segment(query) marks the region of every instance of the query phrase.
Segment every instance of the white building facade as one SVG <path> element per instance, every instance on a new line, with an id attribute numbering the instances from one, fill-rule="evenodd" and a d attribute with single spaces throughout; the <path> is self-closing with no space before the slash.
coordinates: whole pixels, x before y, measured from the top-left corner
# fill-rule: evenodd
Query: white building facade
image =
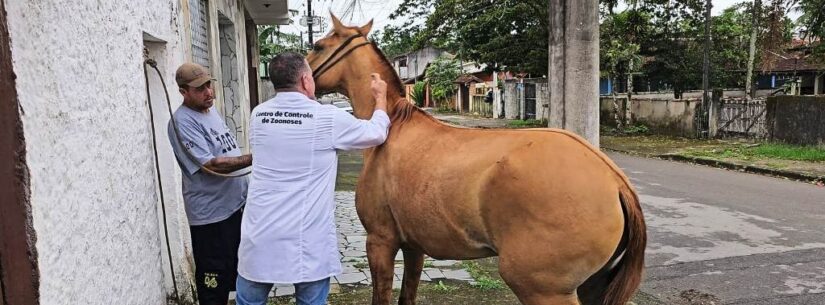
<path id="1" fill-rule="evenodd" d="M 217 80 L 216 105 L 247 152 L 247 128 L 252 101 L 257 105 L 259 82 L 257 64 L 255 24 L 288 23 L 287 0 L 143 0 L 139 1 L 45 0 L 0 0 L 0 49 L 11 53 L 0 60 L 0 69 L 1 116 L 19 124 L 19 130 L 4 131 L 0 142 L 10 139 L 11 146 L 0 153 L 0 163 L 10 165 L 13 181 L 3 178 L 15 195 L 2 199 L 2 224 L 22 223 L 25 238 L 14 237 L 13 230 L 0 230 L 0 256 L 4 272 L 0 279 L 5 288 L 0 294 L 0 305 L 44 304 L 164 304 L 177 293 L 182 302 L 193 301 L 193 265 L 188 225 L 182 202 L 180 173 L 166 135 L 168 116 L 164 89 L 155 71 L 149 68 L 148 87 L 144 74 L 144 57 L 157 60 L 174 110 L 183 102 L 174 80 L 176 67 L 191 60 L 208 66 Z M 154 121 L 152 126 L 146 97 L 151 97 Z"/>

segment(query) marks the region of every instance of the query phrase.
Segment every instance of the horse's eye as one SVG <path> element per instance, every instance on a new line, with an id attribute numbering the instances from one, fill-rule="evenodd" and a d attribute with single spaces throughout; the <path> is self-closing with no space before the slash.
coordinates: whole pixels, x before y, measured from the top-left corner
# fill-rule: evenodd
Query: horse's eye
<path id="1" fill-rule="evenodd" d="M 316 44 L 313 45 L 313 50 L 317 52 L 319 52 L 323 50 L 325 48 L 321 45 L 316 43 Z"/>

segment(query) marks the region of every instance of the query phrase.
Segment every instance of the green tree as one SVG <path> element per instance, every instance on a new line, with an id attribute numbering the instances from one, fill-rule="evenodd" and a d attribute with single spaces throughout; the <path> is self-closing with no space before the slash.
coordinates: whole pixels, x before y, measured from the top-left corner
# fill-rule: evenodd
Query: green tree
<path id="1" fill-rule="evenodd" d="M 379 47 L 388 58 L 392 58 L 415 50 L 418 43 L 419 35 L 421 31 L 419 26 L 412 26 L 405 28 L 398 26 L 388 25 L 383 29 L 377 31 L 371 35 L 371 39 L 377 43 Z"/>
<path id="2" fill-rule="evenodd" d="M 795 3 L 795 10 L 803 14 L 798 21 L 800 27 L 802 36 L 811 43 L 815 44 L 814 50 L 814 54 L 820 61 L 825 62 L 825 0 L 787 0 Z"/>
<path id="3" fill-rule="evenodd" d="M 619 13 L 613 13 L 611 9 L 603 18 L 600 28 L 600 55 L 601 69 L 603 76 L 616 80 L 622 76 L 629 77 L 629 74 L 636 72 L 640 66 L 642 58 L 640 54 L 641 48 L 639 41 L 645 40 L 651 31 L 650 26 L 650 16 L 636 9 L 631 8 Z"/>
<path id="4" fill-rule="evenodd" d="M 752 5 L 748 3 L 740 3 L 724 10 L 721 15 L 714 17 L 712 32 L 713 46 L 711 50 L 712 83 L 716 87 L 732 88 L 737 87 L 744 87 L 744 79 L 742 72 L 747 70 L 749 46 L 751 33 L 751 17 Z"/>
<path id="5" fill-rule="evenodd" d="M 431 89 L 431 96 L 437 101 L 441 101 L 442 102 L 453 95 L 456 88 L 454 82 L 460 74 L 459 62 L 446 56 L 441 56 L 432 62 L 426 71 L 427 79 Z"/>
<path id="6" fill-rule="evenodd" d="M 412 21 L 401 28 L 414 29 L 416 24 L 422 24 L 419 34 L 415 40 L 415 49 L 429 45 L 444 49 L 456 55 L 463 61 L 474 61 L 491 67 L 506 66 L 511 70 L 527 72 L 536 76 L 546 74 L 547 69 L 548 23 L 547 0 L 504 1 L 488 0 L 404 0 L 400 6 L 390 17 L 404 17 Z"/>
<path id="7" fill-rule="evenodd" d="M 258 38 L 260 49 L 261 60 L 267 62 L 277 55 L 284 52 L 289 51 L 297 52 L 303 54 L 307 54 L 307 49 L 303 46 L 303 42 L 298 35 L 287 33 L 280 31 L 280 27 L 276 25 L 274 26 L 269 25 L 267 26 L 258 26 Z"/>

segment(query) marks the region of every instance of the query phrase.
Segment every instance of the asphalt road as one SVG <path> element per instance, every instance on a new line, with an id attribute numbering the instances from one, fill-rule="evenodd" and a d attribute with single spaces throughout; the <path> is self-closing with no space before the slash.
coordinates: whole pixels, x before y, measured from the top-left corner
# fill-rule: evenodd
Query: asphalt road
<path id="1" fill-rule="evenodd" d="M 825 305 L 825 188 L 803 183 L 688 164 L 628 156 L 621 154 L 609 155 L 628 174 L 638 191 L 644 208 L 649 233 L 646 276 L 641 292 L 651 299 L 650 304 L 722 304 L 777 305 L 790 304 Z"/>

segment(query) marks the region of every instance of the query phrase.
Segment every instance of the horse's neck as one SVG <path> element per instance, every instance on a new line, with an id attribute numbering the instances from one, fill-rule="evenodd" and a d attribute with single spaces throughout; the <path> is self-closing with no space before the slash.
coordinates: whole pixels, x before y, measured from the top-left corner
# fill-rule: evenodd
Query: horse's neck
<path id="1" fill-rule="evenodd" d="M 370 77 L 367 73 L 371 73 L 376 70 L 387 83 L 387 98 L 388 106 L 387 113 L 392 117 L 396 109 L 395 105 L 398 100 L 402 98 L 401 93 L 404 88 L 398 88 L 395 79 L 397 79 L 392 68 L 377 66 L 380 68 L 359 68 L 355 74 L 346 80 L 345 87 L 346 92 L 354 104 L 355 116 L 361 119 L 369 119 L 373 114 L 375 102 L 372 96 Z"/>
<path id="2" fill-rule="evenodd" d="M 436 121 L 419 111 L 413 109 L 409 116 L 399 115 L 398 111 L 410 111 L 400 103 L 408 103 L 408 101 L 400 101 L 404 96 L 405 90 L 392 66 L 377 57 L 364 56 L 369 60 L 364 61 L 357 65 L 350 65 L 349 76 L 344 81 L 344 87 L 347 94 L 353 102 L 356 117 L 363 119 L 369 119 L 373 115 L 375 102 L 372 96 L 370 73 L 379 73 L 382 79 L 387 82 L 387 113 L 392 120 L 392 125 L 403 124 L 414 124 L 418 133 L 428 134 L 438 133 Z M 367 150 L 368 156 L 373 150 Z"/>

